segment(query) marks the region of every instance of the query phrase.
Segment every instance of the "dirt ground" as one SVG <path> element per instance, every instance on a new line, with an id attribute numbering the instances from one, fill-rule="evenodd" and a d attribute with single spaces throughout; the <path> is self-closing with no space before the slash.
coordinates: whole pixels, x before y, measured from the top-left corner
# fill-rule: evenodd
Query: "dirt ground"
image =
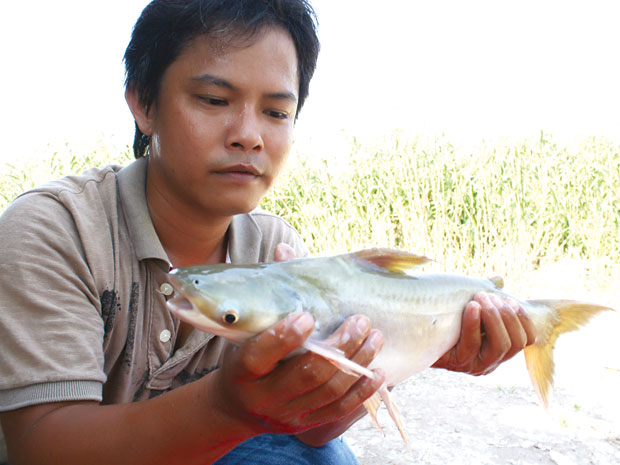
<path id="1" fill-rule="evenodd" d="M 571 465 L 620 465 L 620 314 L 607 313 L 600 316 L 579 332 L 564 335 L 557 341 L 555 353 L 556 368 L 555 387 L 548 412 L 541 407 L 531 386 L 521 353 L 488 376 L 476 377 L 434 369 L 426 370 L 394 388 L 393 395 L 400 407 L 412 454 L 407 450 L 384 407 L 379 411 L 379 420 L 386 434 L 384 438 L 368 417 L 355 424 L 344 436 L 362 465 L 417 464 L 439 465 L 452 464 Z M 574 287 L 565 298 L 582 298 L 618 307 L 613 301 L 618 297 L 615 291 L 604 295 L 583 291 L 580 296 Z M 540 289 L 534 289 L 528 296 L 535 297 Z"/>

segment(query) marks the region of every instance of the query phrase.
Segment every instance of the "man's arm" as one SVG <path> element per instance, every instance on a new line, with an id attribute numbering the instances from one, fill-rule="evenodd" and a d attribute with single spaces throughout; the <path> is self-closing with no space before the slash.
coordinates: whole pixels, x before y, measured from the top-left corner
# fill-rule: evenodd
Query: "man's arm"
<path id="1" fill-rule="evenodd" d="M 27 464 L 137 464 L 203 464 L 211 461 L 222 455 L 238 442 L 252 436 L 254 431 L 250 427 L 232 419 L 218 417 L 216 406 L 210 403 L 207 393 L 214 379 L 204 379 L 153 399 L 137 403 L 100 406 L 95 402 L 67 402 L 37 405 L 0 414 L 3 429 L 7 441 L 10 463 L 14 465 Z"/>
<path id="2" fill-rule="evenodd" d="M 312 353 L 307 353 L 284 360 L 288 354 L 300 346 L 313 330 L 314 321 L 309 314 L 295 314 L 253 338 L 235 350 L 230 350 L 224 355 L 222 367 L 199 380 L 150 400 L 135 403 L 102 406 L 93 402 L 70 402 L 34 406 L 0 414 L 8 446 L 10 460 L 13 465 L 61 464 L 66 465 L 78 464 L 185 465 L 210 463 L 243 441 L 258 434 L 269 432 L 296 434 L 325 423 L 332 423 L 351 414 L 380 387 L 384 379 L 346 379 L 332 363 Z M 364 361 L 372 358 L 377 350 L 372 341 L 370 324 L 365 317 L 350 317 L 332 336 L 335 346 L 344 351 L 346 355 Z"/>

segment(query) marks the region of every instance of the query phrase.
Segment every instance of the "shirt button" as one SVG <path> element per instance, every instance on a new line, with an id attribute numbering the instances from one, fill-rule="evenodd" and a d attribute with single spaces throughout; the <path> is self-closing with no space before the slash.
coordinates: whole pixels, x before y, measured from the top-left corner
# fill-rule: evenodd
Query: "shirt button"
<path id="1" fill-rule="evenodd" d="M 166 342 L 170 341 L 171 337 L 171 333 L 168 329 L 164 329 L 166 330 L 161 331 L 159 338 L 162 343 L 166 343 Z"/>
<path id="2" fill-rule="evenodd" d="M 160 287 L 160 291 L 163 295 L 168 296 L 172 295 L 174 291 L 174 289 L 172 285 L 168 283 L 163 283 Z"/>

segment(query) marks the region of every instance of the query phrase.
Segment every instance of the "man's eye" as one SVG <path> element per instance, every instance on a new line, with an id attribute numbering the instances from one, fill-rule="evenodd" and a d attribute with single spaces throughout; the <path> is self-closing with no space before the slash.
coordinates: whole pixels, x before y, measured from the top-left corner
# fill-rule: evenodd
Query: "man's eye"
<path id="1" fill-rule="evenodd" d="M 223 106 L 227 105 L 227 101 L 224 99 L 215 97 L 205 96 L 199 96 L 199 99 L 210 105 L 219 106 Z"/>
<path id="2" fill-rule="evenodd" d="M 273 110 L 271 110 L 264 112 L 269 116 L 278 119 L 286 119 L 288 118 L 288 114 L 287 113 Z"/>

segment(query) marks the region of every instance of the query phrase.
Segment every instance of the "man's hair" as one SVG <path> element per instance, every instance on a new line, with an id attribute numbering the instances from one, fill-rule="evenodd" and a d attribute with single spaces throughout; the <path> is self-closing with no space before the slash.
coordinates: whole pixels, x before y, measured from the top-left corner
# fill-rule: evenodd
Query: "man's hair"
<path id="1" fill-rule="evenodd" d="M 134 27 L 131 39 L 124 56 L 126 72 L 125 87 L 132 87 L 137 91 L 139 100 L 148 112 L 157 101 L 163 74 L 171 63 L 175 61 L 192 40 L 200 36 L 207 35 L 226 44 L 236 41 L 249 41 L 265 27 L 278 27 L 288 32 L 296 48 L 298 64 L 299 90 L 297 112 L 301 109 L 309 91 L 309 84 L 315 69 L 319 51 L 319 42 L 316 31 L 316 15 L 307 0 L 153 0 L 143 11 Z M 133 148 L 135 157 L 139 159 L 148 153 L 150 138 L 141 132 L 136 123 L 136 129 Z"/>

